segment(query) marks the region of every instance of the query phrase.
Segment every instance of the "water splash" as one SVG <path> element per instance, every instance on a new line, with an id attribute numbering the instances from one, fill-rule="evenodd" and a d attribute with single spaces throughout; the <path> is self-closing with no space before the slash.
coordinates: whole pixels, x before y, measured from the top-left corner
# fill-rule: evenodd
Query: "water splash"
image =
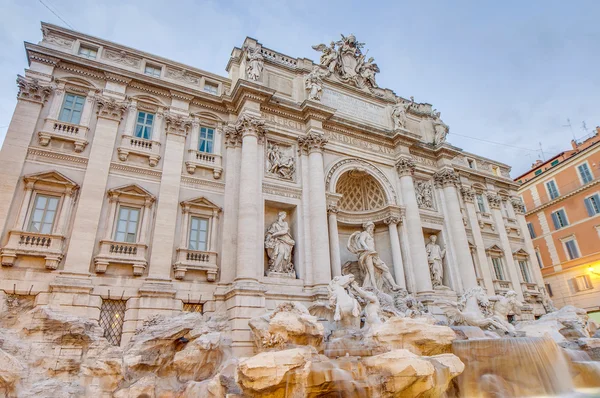
<path id="1" fill-rule="evenodd" d="M 548 338 L 526 338 L 462 340 L 453 342 L 453 352 L 467 365 L 464 372 L 456 379 L 456 395 L 462 397 L 515 397 L 554 396 L 563 395 L 573 391 L 573 384 L 568 365 L 563 353 L 553 340 Z"/>

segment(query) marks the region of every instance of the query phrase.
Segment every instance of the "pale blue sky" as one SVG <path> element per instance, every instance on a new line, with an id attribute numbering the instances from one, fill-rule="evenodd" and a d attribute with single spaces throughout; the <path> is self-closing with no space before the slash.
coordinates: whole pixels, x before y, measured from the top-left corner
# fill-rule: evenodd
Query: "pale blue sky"
<path id="1" fill-rule="evenodd" d="M 311 45 L 339 38 L 339 33 L 352 33 L 363 42 L 380 67 L 378 83 L 404 97 L 414 96 L 417 101 L 432 103 L 450 127 L 449 142 L 466 150 L 513 165 L 513 177 L 527 170 L 540 153 L 535 152 L 541 141 L 547 157 L 568 147 L 573 134 L 579 138 L 587 133 L 580 127 L 585 121 L 590 131 L 599 124 L 600 62 L 600 2 L 596 1 L 413 1 L 358 2 L 346 1 L 153 1 L 106 0 L 101 2 L 88 0 L 42 0 L 62 16 L 75 30 L 133 47 L 222 75 L 232 48 L 241 45 L 246 35 L 255 38 L 265 46 L 292 56 L 319 59 Z M 66 26 L 37 0 L 0 0 L 3 21 L 0 30 L 0 142 L 4 137 L 16 100 L 15 78 L 27 65 L 22 41 L 38 42 L 41 38 L 40 20 Z M 463 135 L 531 149 L 531 151 L 482 142 Z M 573 133 L 565 126 L 567 118 L 571 120 Z"/>

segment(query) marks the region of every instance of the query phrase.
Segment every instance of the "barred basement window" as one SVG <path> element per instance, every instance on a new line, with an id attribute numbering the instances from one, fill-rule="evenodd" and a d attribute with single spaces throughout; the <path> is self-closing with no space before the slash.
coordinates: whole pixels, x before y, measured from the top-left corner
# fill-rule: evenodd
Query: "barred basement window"
<path id="1" fill-rule="evenodd" d="M 101 306 L 100 321 L 100 325 L 104 330 L 104 337 L 112 344 L 116 346 L 120 345 L 126 306 L 126 300 L 103 300 Z"/>
<path id="2" fill-rule="evenodd" d="M 193 312 L 202 314 L 203 312 L 203 304 L 199 303 L 183 303 L 183 311 L 186 312 Z"/>

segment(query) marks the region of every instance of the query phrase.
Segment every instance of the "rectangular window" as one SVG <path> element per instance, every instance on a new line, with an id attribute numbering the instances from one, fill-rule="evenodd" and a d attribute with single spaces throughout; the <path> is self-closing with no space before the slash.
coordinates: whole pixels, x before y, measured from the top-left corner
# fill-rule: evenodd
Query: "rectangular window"
<path id="1" fill-rule="evenodd" d="M 188 249 L 193 250 L 203 251 L 207 251 L 208 226 L 209 220 L 206 218 L 195 217 L 191 217 L 190 231 L 189 238 L 189 244 Z"/>
<path id="2" fill-rule="evenodd" d="M 126 300 L 102 300 L 99 324 L 104 330 L 104 337 L 112 344 L 116 346 L 120 345 L 124 320 L 124 316 L 126 308 Z"/>
<path id="3" fill-rule="evenodd" d="M 546 186 L 551 200 L 556 199 L 559 195 L 559 194 L 555 181 L 550 181 L 546 183 Z"/>
<path id="4" fill-rule="evenodd" d="M 537 260 L 539 265 L 540 269 L 543 268 L 543 263 L 541 258 L 541 254 L 538 249 L 535 250 Z"/>
<path id="5" fill-rule="evenodd" d="M 530 236 L 532 239 L 536 237 L 534 226 L 533 227 L 532 223 L 527 223 L 528 231 L 529 229 Z"/>
<path id="6" fill-rule="evenodd" d="M 146 65 L 145 68 L 144 73 L 147 75 L 155 77 L 160 78 L 161 74 L 161 69 L 162 68 L 149 65 Z"/>
<path id="7" fill-rule="evenodd" d="M 554 225 L 555 229 L 557 230 L 564 227 L 569 225 L 566 214 L 564 209 L 561 209 L 551 213 L 551 215 Z"/>
<path id="8" fill-rule="evenodd" d="M 529 273 L 529 270 L 527 261 L 521 260 L 518 261 L 518 262 L 521 273 L 523 280 L 523 282 L 528 283 L 532 283 L 531 277 Z"/>
<path id="9" fill-rule="evenodd" d="M 584 198 L 584 203 L 587 210 L 588 214 L 590 217 L 600 213 L 600 194 L 596 194 L 592 196 L 585 199 Z"/>
<path id="10" fill-rule="evenodd" d="M 67 93 L 64 100 L 63 104 L 62 109 L 59 116 L 59 120 L 65 122 L 75 124 L 80 124 L 81 115 L 85 101 L 85 97 L 68 93 Z"/>
<path id="11" fill-rule="evenodd" d="M 139 111 L 138 114 L 135 131 L 135 136 L 139 138 L 147 139 L 151 139 L 152 135 L 152 131 L 154 118 L 154 114 L 141 111 Z"/>
<path id="12" fill-rule="evenodd" d="M 199 142 L 199 146 L 198 150 L 202 152 L 213 153 L 214 137 L 214 129 L 205 127 L 201 127 L 200 131 Z"/>
<path id="13" fill-rule="evenodd" d="M 218 85 L 206 82 L 205 81 L 204 87 L 204 91 L 211 94 L 216 95 L 218 94 Z"/>
<path id="14" fill-rule="evenodd" d="M 575 239 L 570 239 L 572 240 L 564 241 L 565 250 L 569 260 L 572 260 L 580 257 L 580 256 L 576 243 Z"/>
<path id="15" fill-rule="evenodd" d="M 561 160 L 557 159 L 553 161 L 552 161 L 550 165 L 553 167 L 554 166 L 558 165 L 560 161 Z"/>
<path id="16" fill-rule="evenodd" d="M 115 236 L 115 241 L 121 242 L 134 243 L 136 242 L 137 234 L 137 228 L 139 220 L 139 216 L 140 210 L 136 208 L 133 208 L 121 206 L 119 209 L 119 214 Z"/>
<path id="17" fill-rule="evenodd" d="M 542 169 L 539 169 L 535 171 L 534 174 L 535 176 L 536 174 L 536 176 L 541 174 L 542 173 Z"/>
<path id="18" fill-rule="evenodd" d="M 593 288 L 593 286 L 591 282 L 591 278 L 587 275 L 582 275 L 574 278 L 574 283 L 576 291 L 581 291 L 588 290 Z"/>
<path id="19" fill-rule="evenodd" d="M 546 285 L 545 283 L 546 290 L 549 296 L 551 297 L 553 296 L 553 292 L 550 284 L 548 282 Z"/>
<path id="20" fill-rule="evenodd" d="M 476 197 L 478 207 L 480 212 L 486 212 L 485 202 L 482 194 L 477 194 Z"/>
<path id="21" fill-rule="evenodd" d="M 183 306 L 183 311 L 186 312 L 203 313 L 203 304 L 199 303 L 185 303 L 184 301 Z"/>
<path id="22" fill-rule="evenodd" d="M 495 275 L 497 280 L 505 280 L 504 277 L 503 271 L 502 262 L 501 258 L 497 257 L 493 257 L 495 258 L 492 258 L 492 262 L 494 270 Z"/>
<path id="23" fill-rule="evenodd" d="M 53 225 L 57 210 L 60 197 L 37 194 L 35 200 L 27 231 L 45 234 L 51 234 Z"/>
<path id="24" fill-rule="evenodd" d="M 583 163 L 577 167 L 579 173 L 583 184 L 587 184 L 593 180 L 593 177 L 587 163 Z"/>
<path id="25" fill-rule="evenodd" d="M 89 59 L 96 59 L 97 55 L 97 51 L 96 49 L 84 46 L 80 46 L 78 53 L 79 56 L 85 57 Z"/>
<path id="26" fill-rule="evenodd" d="M 508 203 L 506 200 L 502 200 L 501 202 L 502 208 L 502 212 L 504 217 L 506 218 L 510 218 L 510 215 L 508 207 Z"/>

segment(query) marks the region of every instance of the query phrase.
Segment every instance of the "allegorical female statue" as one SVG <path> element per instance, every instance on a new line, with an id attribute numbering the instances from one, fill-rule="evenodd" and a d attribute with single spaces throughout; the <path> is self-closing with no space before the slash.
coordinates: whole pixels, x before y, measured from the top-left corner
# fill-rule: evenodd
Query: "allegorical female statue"
<path id="1" fill-rule="evenodd" d="M 295 242 L 292 238 L 288 224 L 284 221 L 287 215 L 285 211 L 278 212 L 278 219 L 269 228 L 265 237 L 265 246 L 269 260 L 269 272 L 289 274 L 295 274 L 295 270 L 292 261 L 292 252 Z"/>
<path id="2" fill-rule="evenodd" d="M 430 235 L 430 242 L 426 246 L 426 251 L 428 256 L 428 260 L 430 269 L 432 284 L 434 288 L 443 286 L 443 259 L 445 256 L 445 249 L 443 249 L 436 243 L 437 239 L 437 235 Z"/>

